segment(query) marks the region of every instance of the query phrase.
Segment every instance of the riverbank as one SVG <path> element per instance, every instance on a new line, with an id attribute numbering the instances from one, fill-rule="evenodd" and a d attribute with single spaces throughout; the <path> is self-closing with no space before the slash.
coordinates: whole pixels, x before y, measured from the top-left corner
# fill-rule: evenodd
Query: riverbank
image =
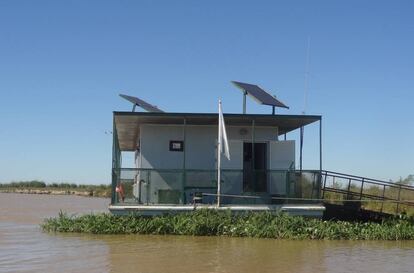
<path id="1" fill-rule="evenodd" d="M 0 189 L 0 193 L 7 193 L 28 194 L 37 194 L 58 195 L 72 195 L 88 197 L 110 197 L 110 193 L 106 192 L 107 191 L 86 190 L 82 191 L 67 189 L 43 189 L 29 188 L 21 189 L 15 188 L 12 188 L 8 189 Z"/>
<path id="2" fill-rule="evenodd" d="M 72 195 L 88 197 L 111 197 L 111 189 L 110 185 L 89 185 L 69 183 L 54 183 L 46 184 L 45 182 L 36 180 L 34 181 L 27 181 L 13 182 L 5 184 L 0 184 L 0 192 L 3 193 L 33 194 L 60 195 Z"/>
<path id="3" fill-rule="evenodd" d="M 407 219 L 399 219 L 387 220 L 381 223 L 365 222 L 367 223 L 335 221 L 325 221 L 283 214 L 259 213 L 250 213 L 242 215 L 233 215 L 229 212 L 210 210 L 201 210 L 190 213 L 152 217 L 133 216 L 116 216 L 107 213 L 82 215 L 74 217 L 61 212 L 58 217 L 46 219 L 41 226 L 44 231 L 51 232 L 67 232 L 101 234 L 137 234 L 170 235 L 213 236 L 246 237 L 284 239 L 338 240 L 414 240 L 414 223 Z"/>

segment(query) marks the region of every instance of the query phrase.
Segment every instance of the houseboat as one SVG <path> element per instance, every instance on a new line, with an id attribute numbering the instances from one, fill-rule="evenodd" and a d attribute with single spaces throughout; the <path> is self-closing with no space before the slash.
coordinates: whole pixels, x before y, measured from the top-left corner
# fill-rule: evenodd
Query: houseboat
<path id="1" fill-rule="evenodd" d="M 109 209 L 114 214 L 123 214 L 136 213 L 142 215 L 157 215 L 167 213 L 187 212 L 203 208 L 229 210 L 233 212 L 258 211 L 286 212 L 293 215 L 302 215 L 321 218 L 325 209 L 318 199 L 320 198 L 322 163 L 321 125 L 322 117 L 317 115 L 283 115 L 274 113 L 275 107 L 282 107 L 282 103 L 266 93 L 259 86 L 234 82 L 243 92 L 243 114 L 223 114 L 227 133 L 228 145 L 231 156 L 228 158 L 217 151 L 219 118 L 219 113 L 177 113 L 165 112 L 137 98 L 121 95 L 133 103 L 134 107 L 133 112 L 113 112 L 112 193 Z M 319 148 L 319 154 L 315 155 L 320 163 L 319 170 L 306 170 L 302 168 L 302 156 L 303 134 L 300 134 L 300 143 L 286 139 L 286 134 L 295 131 L 300 132 L 304 127 L 314 123 L 319 123 L 319 140 L 315 141 Z M 272 114 L 247 114 L 245 110 L 246 96 L 252 97 L 257 101 L 273 107 Z M 132 154 L 135 162 L 133 168 L 123 166 L 122 161 L 123 155 Z M 149 112 L 134 112 L 137 105 Z M 296 149 L 300 150 L 299 161 L 296 157 Z M 220 180 L 218 185 L 217 177 L 218 168 L 220 172 Z"/>

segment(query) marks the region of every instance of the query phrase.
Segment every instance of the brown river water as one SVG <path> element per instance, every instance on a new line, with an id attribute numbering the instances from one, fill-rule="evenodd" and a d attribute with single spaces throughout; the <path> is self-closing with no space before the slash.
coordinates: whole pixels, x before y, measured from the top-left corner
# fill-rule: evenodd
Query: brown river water
<path id="1" fill-rule="evenodd" d="M 351 272 L 373 272 L 377 273 L 400 272 L 414 272 L 414 241 L 396 242 L 384 242 L 380 241 L 364 242 L 340 241 L 294 241 L 267 239 L 213 237 L 121 235 L 56 234 L 42 232 L 39 225 L 44 218 L 55 216 L 62 210 L 72 214 L 107 211 L 108 199 L 80 197 L 76 196 L 56 196 L 0 193 L 0 272 L 141 272 L 145 273 L 160 272 L 200 273 L 209 272 Z"/>

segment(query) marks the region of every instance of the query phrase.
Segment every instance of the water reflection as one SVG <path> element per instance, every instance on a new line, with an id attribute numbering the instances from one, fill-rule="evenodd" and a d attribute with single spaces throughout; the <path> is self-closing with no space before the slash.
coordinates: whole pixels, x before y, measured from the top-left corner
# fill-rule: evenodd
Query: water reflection
<path id="1" fill-rule="evenodd" d="M 111 272 L 215 272 L 335 272 L 397 272 L 412 272 L 411 268 L 414 264 L 412 260 L 414 253 L 414 242 L 409 241 L 401 242 L 375 242 L 329 241 L 296 241 L 244 238 L 208 237 L 170 236 L 116 235 L 99 236 L 57 235 L 67 237 L 75 237 L 82 240 L 104 242 L 108 248 L 108 256 L 109 268 Z"/>
<path id="2" fill-rule="evenodd" d="M 110 247 L 110 257 L 112 265 L 132 269 L 139 266 L 141 272 L 257 272 L 305 272 L 307 263 L 312 263 L 312 268 L 321 272 L 317 262 L 321 260 L 321 252 L 313 247 L 305 248 L 303 244 L 293 242 L 239 238 L 195 237 L 152 237 L 138 236 L 130 240 L 128 246 L 116 247 Z M 123 250 L 134 255 L 122 255 Z"/>

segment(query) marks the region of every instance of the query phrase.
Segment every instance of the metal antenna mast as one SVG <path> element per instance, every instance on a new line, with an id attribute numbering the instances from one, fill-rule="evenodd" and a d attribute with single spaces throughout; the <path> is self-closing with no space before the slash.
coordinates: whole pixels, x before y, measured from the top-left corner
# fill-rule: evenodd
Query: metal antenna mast
<path id="1" fill-rule="evenodd" d="M 306 59 L 305 72 L 304 92 L 304 107 L 302 113 L 304 115 L 305 115 L 307 106 L 307 96 L 309 85 L 309 76 L 310 56 L 310 40 L 311 42 L 310 36 L 308 36 L 307 49 Z M 302 158 L 303 150 L 304 133 L 304 129 L 303 125 L 300 129 L 300 171 L 302 171 L 303 167 L 303 156 Z"/>
<path id="2" fill-rule="evenodd" d="M 308 36 L 307 47 L 306 61 L 305 72 L 304 91 L 304 103 L 303 114 L 307 113 L 306 112 L 307 104 L 307 96 L 309 85 L 309 75 L 310 57 L 310 46 L 311 40 L 310 36 Z"/>

